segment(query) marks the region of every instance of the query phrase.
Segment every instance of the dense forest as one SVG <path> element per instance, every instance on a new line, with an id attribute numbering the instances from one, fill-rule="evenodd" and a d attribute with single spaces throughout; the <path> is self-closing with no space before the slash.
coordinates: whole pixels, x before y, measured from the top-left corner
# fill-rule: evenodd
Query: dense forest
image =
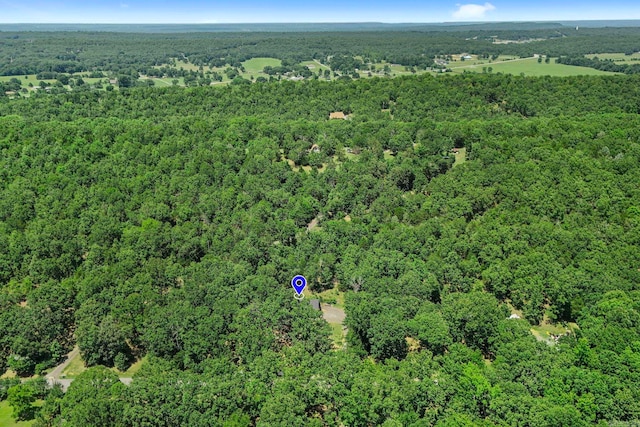
<path id="1" fill-rule="evenodd" d="M 502 55 L 532 56 L 538 54 L 555 57 L 565 55 L 576 57 L 594 53 L 615 52 L 631 53 L 640 51 L 640 28 L 575 28 L 558 24 L 536 25 L 495 25 L 490 28 L 480 25 L 470 25 L 445 28 L 415 26 L 403 31 L 382 28 L 377 30 L 363 28 L 356 31 L 243 32 L 131 33 L 93 31 L 60 31 L 46 32 L 5 30 L 0 32 L 0 76 L 15 76 L 43 73 L 67 73 L 105 71 L 113 74 L 134 75 L 141 74 L 150 75 L 160 66 L 182 60 L 199 67 L 239 67 L 243 61 L 257 57 L 274 57 L 293 64 L 312 59 L 325 61 L 332 57 L 359 57 L 366 62 L 387 62 L 422 68 L 431 65 L 434 57 L 466 52 L 487 57 Z M 495 43 L 506 40 L 511 43 Z"/>
<path id="2" fill-rule="evenodd" d="M 428 75 L 355 81 L 268 82 L 233 86 L 189 88 L 135 88 L 118 91 L 33 95 L 27 99 L 0 98 L 0 367 L 26 377 L 47 371 L 77 344 L 89 369 L 77 377 L 66 393 L 45 387 L 42 380 L 0 380 L 0 398 L 10 400 L 19 418 L 36 418 L 36 425 L 103 426 L 371 426 L 458 426 L 462 425 L 583 426 L 640 420 L 640 80 L 637 76 L 536 78 L 484 74 L 437 77 Z M 329 326 L 308 303 L 295 300 L 289 282 L 295 274 L 305 274 L 314 293 L 337 286 L 346 296 L 347 348 L 332 349 Z M 546 322 L 574 326 L 554 342 L 536 339 L 530 328 Z M 124 370 L 143 355 L 147 361 L 127 387 L 108 366 Z M 467 161 L 454 166 L 453 149 L 466 149 Z M 348 114 L 348 120 L 328 120 L 334 110 Z"/>

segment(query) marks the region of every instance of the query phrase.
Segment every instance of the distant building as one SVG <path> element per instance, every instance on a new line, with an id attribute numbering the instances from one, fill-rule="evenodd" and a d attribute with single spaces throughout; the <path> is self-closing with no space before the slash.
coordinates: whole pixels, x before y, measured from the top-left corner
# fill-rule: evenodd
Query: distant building
<path id="1" fill-rule="evenodd" d="M 321 151 L 319 146 L 317 144 L 313 144 L 311 148 L 309 150 L 310 153 L 319 153 Z"/>
<path id="2" fill-rule="evenodd" d="M 462 56 L 462 59 L 467 60 L 473 59 L 471 55 L 466 55 Z"/>
<path id="3" fill-rule="evenodd" d="M 345 116 L 344 112 L 331 112 L 329 118 L 332 119 L 346 119 L 346 114 Z"/>
<path id="4" fill-rule="evenodd" d="M 319 299 L 311 299 L 310 302 L 311 307 L 315 310 L 317 311 L 321 311 L 321 304 Z"/>
<path id="5" fill-rule="evenodd" d="M 508 318 L 511 319 L 520 319 L 520 316 L 519 315 L 514 313 L 515 314 L 510 314 L 512 315 Z"/>

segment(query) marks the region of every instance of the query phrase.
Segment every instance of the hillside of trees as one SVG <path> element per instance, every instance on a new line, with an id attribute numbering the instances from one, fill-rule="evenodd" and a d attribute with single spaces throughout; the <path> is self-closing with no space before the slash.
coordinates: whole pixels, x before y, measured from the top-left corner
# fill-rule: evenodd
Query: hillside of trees
<path id="1" fill-rule="evenodd" d="M 538 78 L 483 74 L 439 77 L 422 76 L 330 82 L 312 81 L 190 88 L 135 88 L 118 91 L 33 95 L 27 99 L 0 98 L 0 350 L 0 366 L 26 378 L 56 365 L 77 344 L 88 368 L 65 393 L 36 381 L 0 380 L 0 395 L 43 426 L 174 426 L 448 426 L 473 425 L 562 426 L 613 425 L 640 420 L 640 82 L 638 76 Z M 329 326 L 308 303 L 295 301 L 289 280 L 302 273 L 316 292 L 336 286 L 346 294 L 347 349 L 332 349 Z M 551 343 L 537 339 L 530 329 L 544 323 L 571 325 L 572 332 Z M 148 359 L 129 386 L 122 385 L 109 366 L 124 370 L 144 355 Z M 467 161 L 454 166 L 453 148 L 466 148 Z M 349 120 L 328 120 L 334 110 L 348 113 Z M 319 226 L 309 232 L 307 225 L 316 218 Z M 38 397 L 45 400 L 42 408 L 31 405 Z"/>

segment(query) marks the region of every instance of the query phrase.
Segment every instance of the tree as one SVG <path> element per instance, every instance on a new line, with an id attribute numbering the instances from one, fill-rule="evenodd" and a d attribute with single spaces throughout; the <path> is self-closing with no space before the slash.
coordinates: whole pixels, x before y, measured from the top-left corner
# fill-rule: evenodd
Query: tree
<path id="1" fill-rule="evenodd" d="M 35 406 L 32 405 L 36 400 L 37 396 L 37 392 L 34 387 L 30 384 L 25 383 L 12 386 L 7 391 L 7 398 L 9 405 L 13 408 L 12 417 L 17 420 L 20 421 L 30 420 L 34 418 L 35 412 Z"/>
<path id="2" fill-rule="evenodd" d="M 408 327 L 411 335 L 419 339 L 422 347 L 431 351 L 436 354 L 443 354 L 449 345 L 453 343 L 448 326 L 442 315 L 437 309 L 436 304 L 430 304 L 420 310 L 413 319 L 408 322 Z"/>
<path id="3" fill-rule="evenodd" d="M 122 74 L 118 76 L 117 81 L 118 86 L 122 88 L 128 88 L 134 85 L 134 83 L 135 83 L 131 77 L 131 76 L 126 75 Z"/>
<path id="4" fill-rule="evenodd" d="M 94 367 L 88 369 L 79 375 L 71 384 L 61 403 L 60 416 L 70 426 L 74 427 L 89 426 L 116 426 L 125 424 L 122 418 L 124 405 L 122 399 L 125 387 L 119 380 L 116 374 L 104 367 Z"/>
<path id="5" fill-rule="evenodd" d="M 34 425 L 36 427 L 54 427 L 58 425 L 61 403 L 64 396 L 64 392 L 59 384 L 55 384 L 47 393 L 42 407 L 38 413 Z"/>
<path id="6" fill-rule="evenodd" d="M 464 340 L 468 346 L 482 350 L 486 354 L 490 354 L 489 342 L 496 332 L 499 322 L 508 316 L 508 311 L 505 306 L 500 306 L 497 300 L 493 295 L 483 292 L 472 292 L 467 294 L 455 293 L 447 295 L 443 298 L 442 305 L 443 316 L 450 326 L 452 335 L 458 341 Z"/>

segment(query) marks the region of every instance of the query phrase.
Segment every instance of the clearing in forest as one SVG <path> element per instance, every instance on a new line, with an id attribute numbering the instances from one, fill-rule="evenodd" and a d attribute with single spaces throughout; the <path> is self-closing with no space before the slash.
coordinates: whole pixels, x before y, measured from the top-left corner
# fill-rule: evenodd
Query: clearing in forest
<path id="1" fill-rule="evenodd" d="M 454 152 L 455 160 L 453 166 L 453 167 L 458 166 L 462 164 L 466 161 L 466 146 L 461 148 L 456 151 L 458 152 Z"/>
<path id="2" fill-rule="evenodd" d="M 344 321 L 346 316 L 344 309 L 344 292 L 340 292 L 336 284 L 334 288 L 310 295 L 310 298 L 318 298 L 322 301 L 321 305 L 323 319 L 330 325 L 332 332 L 331 338 L 333 343 L 334 349 L 344 349 L 346 345 L 346 336 L 347 330 L 344 325 Z"/>
<path id="3" fill-rule="evenodd" d="M 566 76 L 589 75 L 615 75 L 616 73 L 602 71 L 591 68 L 560 64 L 556 64 L 554 59 L 551 59 L 549 63 L 545 63 L 544 58 L 540 64 L 536 57 L 522 59 L 473 65 L 463 65 L 451 67 L 453 73 L 474 72 L 488 72 L 490 66 L 492 73 L 496 73 L 513 74 L 518 75 L 523 73 L 526 76 Z"/>
<path id="4" fill-rule="evenodd" d="M 59 378 L 66 379 L 71 379 L 76 377 L 87 369 L 83 361 L 79 352 L 72 352 L 70 358 L 62 364 L 66 365 L 62 369 Z M 110 369 L 121 378 L 130 378 L 139 371 L 142 366 L 146 361 L 146 357 L 141 358 L 134 363 L 124 372 L 118 371 L 115 367 Z"/>
<path id="5" fill-rule="evenodd" d="M 255 78 L 259 76 L 270 77 L 263 73 L 263 69 L 267 66 L 278 67 L 282 65 L 282 61 L 280 59 L 272 58 L 258 57 L 243 62 L 242 65 L 246 72 L 242 74 L 244 78 L 249 78 L 252 76 Z"/>

